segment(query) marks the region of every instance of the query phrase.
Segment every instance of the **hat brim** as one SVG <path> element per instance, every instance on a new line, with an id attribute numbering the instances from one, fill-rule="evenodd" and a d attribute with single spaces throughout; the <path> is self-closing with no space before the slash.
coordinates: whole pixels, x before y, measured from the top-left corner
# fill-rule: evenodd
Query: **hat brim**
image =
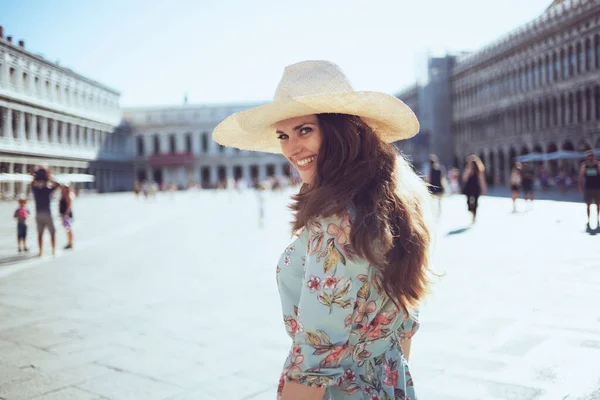
<path id="1" fill-rule="evenodd" d="M 403 102 L 394 96 L 379 92 L 355 91 L 342 93 L 332 93 L 299 97 L 276 101 L 241 112 L 233 114 L 220 123 L 213 131 L 213 140 L 222 145 L 247 150 L 281 154 L 281 148 L 273 125 L 277 122 L 286 119 L 306 115 L 326 113 L 336 113 L 360 116 L 384 141 L 389 143 L 410 138 L 417 134 L 419 130 L 419 123 L 413 111 Z"/>

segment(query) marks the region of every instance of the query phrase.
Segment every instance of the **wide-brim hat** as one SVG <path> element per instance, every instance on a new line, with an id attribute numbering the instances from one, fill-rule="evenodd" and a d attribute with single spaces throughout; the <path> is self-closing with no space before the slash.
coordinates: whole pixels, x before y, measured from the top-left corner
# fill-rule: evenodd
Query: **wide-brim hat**
<path id="1" fill-rule="evenodd" d="M 274 124 L 279 121 L 305 115 L 328 113 L 337 113 L 360 116 L 382 140 L 389 143 L 413 137 L 419 130 L 419 123 L 414 113 L 404 102 L 393 96 L 385 93 L 368 91 L 355 91 L 344 74 L 336 64 L 326 61 L 304 61 L 286 67 L 280 82 L 276 90 L 273 102 L 231 115 L 218 125 L 213 132 L 213 139 L 218 143 L 225 146 L 248 150 L 275 153 L 281 153 L 281 147 L 275 131 Z"/>

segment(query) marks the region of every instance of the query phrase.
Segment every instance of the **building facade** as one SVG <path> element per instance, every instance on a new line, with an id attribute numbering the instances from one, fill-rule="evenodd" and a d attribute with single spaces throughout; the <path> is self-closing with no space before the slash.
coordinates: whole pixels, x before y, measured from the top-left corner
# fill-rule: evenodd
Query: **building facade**
<path id="1" fill-rule="evenodd" d="M 429 64 L 430 86 L 432 75 L 438 75 L 440 88 L 449 87 L 448 97 L 443 94 L 440 98 L 426 86 L 413 88 L 396 96 L 419 104 L 417 111 L 424 131 L 429 137 L 427 144 L 429 151 L 438 153 L 444 164 L 461 167 L 469 154 L 478 154 L 486 165 L 487 180 L 491 183 L 506 184 L 515 156 L 533 153 L 551 153 L 563 150 L 580 151 L 591 148 L 600 148 L 600 0 L 555 0 L 542 15 L 481 50 L 467 55 L 445 57 L 446 63 L 435 60 Z M 545 161 L 551 174 L 556 174 L 561 167 L 572 175 L 579 160 Z M 429 104 L 427 111 L 422 108 L 422 103 Z M 445 108 L 450 112 L 435 112 Z"/>
<path id="2" fill-rule="evenodd" d="M 26 50 L 24 40 L 16 44 L 10 36 L 4 37 L 4 31 L 0 26 L 0 173 L 28 173 L 39 165 L 47 165 L 55 173 L 86 173 L 95 175 L 96 182 L 78 184 L 80 188 L 110 191 L 129 188 L 133 179 L 132 170 L 131 138 L 125 130 L 115 130 L 120 120 L 119 93 L 114 90 L 49 61 Z M 5 198 L 11 198 L 26 191 L 25 183 L 16 182 L 0 183 L 1 196 Z"/>
<path id="3" fill-rule="evenodd" d="M 583 150 L 600 147 L 600 0 L 571 0 L 554 2 L 541 16 L 480 51 L 459 60 L 452 73 L 454 155 L 458 164 L 470 153 L 479 155 L 488 167 L 488 181 L 506 183 L 515 157 L 533 152 L 540 153 L 552 153 L 561 150 Z M 546 162 L 553 175 L 562 166 L 572 175 L 577 161 Z"/>
<path id="4" fill-rule="evenodd" d="M 204 188 L 231 187 L 234 181 L 243 180 L 249 185 L 269 177 L 290 176 L 289 163 L 282 155 L 254 152 L 221 146 L 212 140 L 212 131 L 220 122 L 231 114 L 251 108 L 256 105 L 223 105 L 213 106 L 184 104 L 180 106 L 131 108 L 123 111 L 123 121 L 131 130 L 135 143 L 135 176 L 138 181 L 154 181 L 161 186 L 173 184 L 181 188 L 199 184 Z"/>

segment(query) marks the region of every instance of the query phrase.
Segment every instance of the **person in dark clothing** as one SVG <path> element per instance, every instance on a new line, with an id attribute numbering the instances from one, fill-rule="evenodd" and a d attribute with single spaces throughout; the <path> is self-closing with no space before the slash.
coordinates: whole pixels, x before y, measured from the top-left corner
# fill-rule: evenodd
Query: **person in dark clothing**
<path id="1" fill-rule="evenodd" d="M 35 202 L 36 210 L 36 220 L 38 236 L 39 256 L 41 257 L 43 253 L 43 234 L 47 226 L 51 236 L 52 255 L 55 255 L 56 240 L 55 233 L 55 228 L 52 217 L 50 205 L 53 192 L 61 185 L 51 179 L 51 174 L 46 168 L 41 167 L 34 173 L 34 180 L 31 184 L 31 187 Z"/>
<path id="2" fill-rule="evenodd" d="M 429 191 L 435 200 L 437 204 L 438 210 L 438 217 L 441 213 L 441 201 L 444 193 L 444 189 L 442 183 L 442 176 L 443 176 L 438 157 L 432 153 L 430 156 L 430 167 L 428 176 L 426 177 L 426 181 L 429 185 L 428 186 Z"/>
<path id="3" fill-rule="evenodd" d="M 531 207 L 533 206 L 534 195 L 535 173 L 534 169 L 527 163 L 523 163 L 521 171 L 522 179 L 522 186 L 523 190 L 524 198 L 527 204 Z"/>
<path id="4" fill-rule="evenodd" d="M 27 252 L 29 251 L 26 240 L 27 236 L 27 226 L 26 221 L 30 215 L 29 211 L 26 207 L 26 198 L 20 198 L 18 201 L 19 206 L 14 214 L 14 219 L 17 220 L 17 229 L 18 251 L 20 253 L 23 251 Z"/>
<path id="5" fill-rule="evenodd" d="M 67 232 L 67 236 L 68 242 L 64 249 L 73 249 L 73 240 L 72 221 L 73 217 L 72 206 L 72 199 L 70 187 L 65 185 L 62 188 L 62 196 L 59 202 L 59 212 L 61 216 L 63 226 Z"/>
<path id="6" fill-rule="evenodd" d="M 591 204 L 596 204 L 597 218 L 597 222 L 596 229 L 600 229 L 600 162 L 597 160 L 593 151 L 591 150 L 586 152 L 586 161 L 581 164 L 578 182 L 578 188 L 580 192 L 583 192 L 585 201 L 587 208 L 587 217 L 588 219 L 586 228 L 589 232 L 590 228 L 590 212 Z"/>
<path id="7" fill-rule="evenodd" d="M 468 157 L 466 166 L 462 176 L 463 182 L 463 194 L 465 194 L 467 198 L 468 211 L 471 212 L 473 218 L 471 222 L 475 223 L 478 205 L 479 196 L 487 194 L 487 189 L 484 172 L 485 168 L 480 158 L 475 155 L 472 155 Z"/>

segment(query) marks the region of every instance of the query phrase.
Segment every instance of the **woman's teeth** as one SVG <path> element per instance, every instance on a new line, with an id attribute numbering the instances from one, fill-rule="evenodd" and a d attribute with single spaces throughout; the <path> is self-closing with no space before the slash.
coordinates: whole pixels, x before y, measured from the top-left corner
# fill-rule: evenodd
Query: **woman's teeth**
<path id="1" fill-rule="evenodd" d="M 297 161 L 297 164 L 300 166 L 305 166 L 313 162 L 316 158 L 316 156 L 313 156 Z"/>

